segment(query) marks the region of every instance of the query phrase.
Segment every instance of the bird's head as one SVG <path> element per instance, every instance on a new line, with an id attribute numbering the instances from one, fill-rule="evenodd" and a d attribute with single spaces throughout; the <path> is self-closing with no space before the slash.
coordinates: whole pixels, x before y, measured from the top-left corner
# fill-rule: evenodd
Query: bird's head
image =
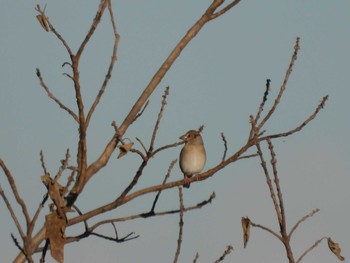
<path id="1" fill-rule="evenodd" d="M 184 141 L 185 143 L 198 144 L 203 144 L 202 138 L 199 132 L 195 130 L 190 130 L 185 134 L 180 137 L 180 139 Z"/>

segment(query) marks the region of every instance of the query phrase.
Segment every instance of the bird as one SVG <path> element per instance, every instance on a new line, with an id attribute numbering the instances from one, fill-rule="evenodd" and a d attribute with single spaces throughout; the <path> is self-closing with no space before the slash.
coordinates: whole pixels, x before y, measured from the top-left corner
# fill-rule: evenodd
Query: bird
<path id="1" fill-rule="evenodd" d="M 184 187 L 189 189 L 190 185 L 190 177 L 202 171 L 205 165 L 206 161 L 206 153 L 202 137 L 198 131 L 194 130 L 190 130 L 179 138 L 185 142 L 185 144 L 180 153 L 179 162 L 180 168 L 184 175 Z"/>

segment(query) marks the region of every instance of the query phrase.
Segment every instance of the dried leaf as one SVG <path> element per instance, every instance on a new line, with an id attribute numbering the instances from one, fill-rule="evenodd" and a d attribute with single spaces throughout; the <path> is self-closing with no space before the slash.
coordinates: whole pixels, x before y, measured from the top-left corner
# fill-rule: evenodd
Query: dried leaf
<path id="1" fill-rule="evenodd" d="M 249 218 L 247 217 L 242 217 L 241 221 L 242 225 L 243 233 L 244 247 L 245 249 L 248 242 L 250 235 L 250 230 L 251 222 Z"/>
<path id="2" fill-rule="evenodd" d="M 45 31 L 49 32 L 49 25 L 46 17 L 44 13 L 37 15 L 36 17 L 38 20 L 40 24 L 44 29 Z"/>
<path id="3" fill-rule="evenodd" d="M 61 210 L 65 205 L 65 201 L 62 196 L 62 192 L 63 188 L 60 184 L 53 179 L 51 178 L 49 174 L 45 174 L 47 175 L 41 176 L 41 179 L 44 184 L 47 188 L 48 190 L 48 194 L 50 198 L 56 206 L 58 215 L 62 218 L 66 219 L 65 211 Z"/>
<path id="4" fill-rule="evenodd" d="M 341 249 L 338 243 L 336 243 L 329 237 L 328 236 L 327 240 L 329 248 L 338 258 L 340 261 L 344 261 L 346 259 L 339 253 L 341 253 Z"/>
<path id="5" fill-rule="evenodd" d="M 46 239 L 49 239 L 50 244 L 51 256 L 58 262 L 63 263 L 64 261 L 64 250 L 65 238 L 66 220 L 58 216 L 57 212 L 53 212 L 47 215 L 46 214 L 46 219 L 45 223 L 46 229 L 45 235 Z"/>
<path id="6" fill-rule="evenodd" d="M 129 150 L 130 151 L 131 150 L 134 143 L 132 142 L 130 142 L 130 143 L 118 146 L 118 147 L 120 151 L 120 152 L 117 158 L 119 159 L 120 158 L 127 154 Z"/>

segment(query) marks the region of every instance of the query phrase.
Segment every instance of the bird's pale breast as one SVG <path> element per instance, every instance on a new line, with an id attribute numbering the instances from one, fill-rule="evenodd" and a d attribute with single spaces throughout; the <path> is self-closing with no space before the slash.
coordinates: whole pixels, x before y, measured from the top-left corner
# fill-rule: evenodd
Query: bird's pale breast
<path id="1" fill-rule="evenodd" d="M 203 146 L 204 145 L 197 146 L 199 145 L 187 145 L 182 149 L 180 157 L 180 167 L 182 171 L 184 174 L 189 176 L 200 172 L 204 167 L 206 161 L 206 157 L 205 150 Z"/>

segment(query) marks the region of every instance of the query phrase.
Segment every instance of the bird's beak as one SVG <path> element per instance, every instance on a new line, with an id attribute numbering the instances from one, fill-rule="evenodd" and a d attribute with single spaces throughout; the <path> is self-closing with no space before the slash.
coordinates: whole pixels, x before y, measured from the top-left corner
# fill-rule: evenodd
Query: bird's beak
<path id="1" fill-rule="evenodd" d="M 183 135 L 180 137 L 178 138 L 181 139 L 182 141 L 186 141 L 187 137 L 186 135 L 187 134 Z"/>

